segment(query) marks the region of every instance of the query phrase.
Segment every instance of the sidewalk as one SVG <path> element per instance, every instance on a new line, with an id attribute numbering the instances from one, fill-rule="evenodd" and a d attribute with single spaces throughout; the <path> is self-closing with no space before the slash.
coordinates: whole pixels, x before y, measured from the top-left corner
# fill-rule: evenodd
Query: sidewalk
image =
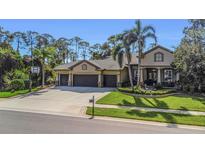
<path id="1" fill-rule="evenodd" d="M 131 109 L 141 111 L 146 111 L 157 112 L 172 113 L 177 114 L 192 115 L 201 115 L 205 116 L 205 112 L 193 111 L 178 110 L 168 109 L 162 109 L 154 108 L 140 107 L 124 106 L 112 105 L 96 104 L 95 103 L 95 107 L 105 108 L 109 108 L 124 109 Z"/>

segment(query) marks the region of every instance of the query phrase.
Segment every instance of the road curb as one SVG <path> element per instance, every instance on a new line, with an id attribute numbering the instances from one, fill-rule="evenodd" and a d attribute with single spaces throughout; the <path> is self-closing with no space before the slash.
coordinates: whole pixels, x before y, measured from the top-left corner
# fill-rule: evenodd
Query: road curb
<path id="1" fill-rule="evenodd" d="M 97 120 L 112 121 L 117 122 L 121 122 L 137 124 L 147 125 L 156 126 L 166 127 L 175 128 L 191 129 L 196 130 L 201 130 L 205 131 L 205 127 L 201 126 L 184 125 L 178 124 L 164 123 L 160 122 L 148 121 L 138 120 L 128 119 L 120 118 L 110 117 L 100 116 L 96 116 L 92 119 Z M 19 112 L 32 113 L 36 113 L 48 115 L 64 116 L 71 117 L 82 118 L 86 119 L 90 119 L 91 116 L 89 115 L 83 114 L 85 115 L 77 115 L 64 112 L 56 112 L 50 111 L 32 110 L 15 109 L 13 108 L 0 108 L 0 110 L 5 111 L 14 111 Z"/>

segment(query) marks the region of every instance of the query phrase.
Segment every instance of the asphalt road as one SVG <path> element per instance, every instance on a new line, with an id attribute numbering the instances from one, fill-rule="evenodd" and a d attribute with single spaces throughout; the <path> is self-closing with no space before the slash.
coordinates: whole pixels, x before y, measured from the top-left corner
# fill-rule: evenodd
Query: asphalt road
<path id="1" fill-rule="evenodd" d="M 111 133 L 119 134 L 124 133 L 166 133 L 166 134 L 171 133 L 205 133 L 205 131 L 201 130 L 185 129 L 173 127 L 161 126 L 156 126 L 145 124 L 130 123 L 126 122 L 113 121 L 94 119 L 90 119 L 75 117 L 61 116 L 44 114 L 32 113 L 12 111 L 5 111 L 1 110 L 0 113 L 0 133 L 15 134 L 36 134 L 34 133 L 41 134 L 51 134 L 55 133 L 60 134 L 64 133 L 75 134 L 92 134 L 96 133 L 100 134 Z"/>

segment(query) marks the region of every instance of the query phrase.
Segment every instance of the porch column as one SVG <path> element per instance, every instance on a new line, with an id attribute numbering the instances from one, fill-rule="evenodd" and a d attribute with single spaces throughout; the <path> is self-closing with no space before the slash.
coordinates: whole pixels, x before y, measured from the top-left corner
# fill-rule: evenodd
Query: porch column
<path id="1" fill-rule="evenodd" d="M 121 79 L 120 74 L 117 74 L 117 87 L 121 87 Z"/>
<path id="2" fill-rule="evenodd" d="M 161 84 L 161 69 L 159 67 L 157 72 L 158 74 L 157 79 L 157 83 Z"/>
<path id="3" fill-rule="evenodd" d="M 56 76 L 55 85 L 59 86 L 58 85 L 59 79 L 59 74 L 58 72 Z"/>
<path id="4" fill-rule="evenodd" d="M 72 73 L 69 73 L 68 86 L 72 86 Z"/>
<path id="5" fill-rule="evenodd" d="M 102 87 L 103 86 L 102 83 L 102 74 L 100 74 L 102 73 L 98 74 L 98 87 Z"/>
<path id="6" fill-rule="evenodd" d="M 179 73 L 177 71 L 176 76 L 176 81 L 179 81 Z"/>
<path id="7" fill-rule="evenodd" d="M 140 71 L 140 83 L 143 83 L 143 68 L 141 68 Z"/>
<path id="8" fill-rule="evenodd" d="M 58 73 L 58 86 L 60 86 L 60 73 Z"/>

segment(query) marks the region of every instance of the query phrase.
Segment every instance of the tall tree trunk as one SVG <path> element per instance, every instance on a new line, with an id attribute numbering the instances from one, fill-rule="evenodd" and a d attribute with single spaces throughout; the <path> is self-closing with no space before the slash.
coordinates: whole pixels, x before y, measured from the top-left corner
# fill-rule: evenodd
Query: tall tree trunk
<path id="1" fill-rule="evenodd" d="M 66 63 L 68 63 L 69 55 L 68 51 L 66 54 Z"/>
<path id="2" fill-rule="evenodd" d="M 44 87 L 45 83 L 45 76 L 44 63 L 42 65 L 42 87 Z"/>
<path id="3" fill-rule="evenodd" d="M 32 44 L 32 40 L 30 45 L 31 51 L 31 66 L 29 76 L 29 82 L 30 80 L 29 85 L 29 92 L 33 91 L 32 90 L 32 73 L 31 69 L 33 66 L 33 50 L 32 46 L 33 48 Z"/>
<path id="4" fill-rule="evenodd" d="M 137 87 L 141 86 L 140 85 L 141 71 L 141 49 L 139 49 L 138 58 L 138 74 L 137 83 Z"/>
<path id="5" fill-rule="evenodd" d="M 134 87 L 132 77 L 132 75 L 130 63 L 128 63 L 128 70 L 130 83 L 132 90 L 133 91 L 134 91 Z"/>

